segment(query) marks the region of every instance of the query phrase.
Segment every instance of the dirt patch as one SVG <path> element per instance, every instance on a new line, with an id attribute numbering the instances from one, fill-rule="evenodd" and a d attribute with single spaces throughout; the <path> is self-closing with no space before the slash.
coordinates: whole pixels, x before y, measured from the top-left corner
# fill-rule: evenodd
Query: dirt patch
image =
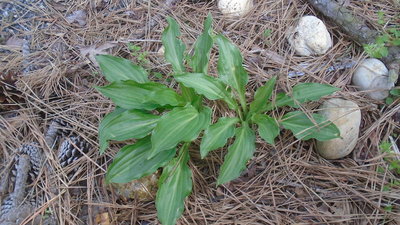
<path id="1" fill-rule="evenodd" d="M 303 15 L 320 15 L 303 1 L 282 0 L 278 1 L 255 1 L 254 11 L 241 19 L 224 17 L 218 10 L 215 1 L 182 1 L 169 8 L 162 0 L 150 1 L 141 0 L 131 1 L 54 1 L 50 2 L 22 0 L 11 4 L 7 1 L 2 3 L 0 51 L 2 74 L 16 74 L 17 81 L 11 84 L 12 90 L 3 88 L 0 97 L 6 99 L 2 102 L 0 122 L 0 174 L 3 179 L 12 170 L 17 150 L 24 144 L 36 143 L 42 149 L 45 164 L 30 185 L 33 194 L 35 208 L 25 222 L 39 215 L 43 222 L 47 216 L 57 220 L 57 224 L 95 224 L 96 215 L 107 215 L 111 224 L 158 224 L 154 203 L 119 199 L 104 186 L 103 178 L 107 167 L 122 145 L 114 143 L 102 157 L 98 153 L 97 130 L 100 119 L 114 108 L 111 101 L 100 95 L 93 87 L 106 84 L 92 59 L 95 54 L 106 53 L 122 56 L 142 65 L 150 71 L 152 80 L 161 80 L 172 87 L 176 85 L 163 78 L 158 78 L 157 73 L 168 74 L 172 69 L 158 53 L 161 46 L 161 33 L 166 25 L 166 16 L 173 16 L 180 24 L 184 42 L 191 48 L 202 29 L 202 22 L 210 11 L 214 18 L 213 30 L 230 38 L 241 50 L 250 79 L 247 91 L 248 97 L 253 96 L 255 89 L 273 76 L 278 76 L 278 88 L 287 91 L 298 82 L 313 82 L 328 83 L 343 89 L 336 95 L 356 102 L 362 110 L 361 134 L 353 154 L 341 160 L 324 160 L 316 154 L 314 141 L 297 141 L 290 132 L 283 131 L 273 147 L 258 138 L 255 156 L 242 176 L 227 185 L 215 187 L 216 178 L 225 150 L 213 152 L 205 160 L 201 160 L 197 145 L 192 146 L 190 165 L 194 174 L 193 193 L 186 202 L 186 208 L 180 224 L 382 224 L 399 222 L 400 187 L 389 183 L 399 178 L 388 170 L 388 165 L 378 148 L 381 141 L 400 134 L 400 127 L 398 117 L 399 101 L 387 106 L 369 99 L 349 85 L 356 63 L 367 57 L 360 47 L 350 41 L 338 28 L 322 17 L 333 37 L 334 45 L 326 54 L 316 57 L 298 57 L 285 40 L 285 31 Z M 378 27 L 376 11 L 382 10 L 390 21 L 396 22 L 399 7 L 397 1 L 341 1 L 369 22 L 372 27 Z M 76 136 L 89 147 L 81 156 L 64 167 L 59 159 L 61 143 Z M 61 121 L 53 142 L 46 141 L 46 133 L 55 119 Z M 216 115 L 230 115 L 231 111 L 217 103 L 207 103 L 214 109 Z M 216 51 L 212 51 L 211 75 L 216 75 Z M 6 187 L 0 196 L 3 201 L 12 191 Z M 128 43 L 141 47 L 135 54 Z M 316 109 L 317 103 L 304 106 L 309 110 Z M 140 53 L 145 53 L 145 60 L 137 59 Z M 273 113 L 281 116 L 288 108 Z M 18 41 L 6 43 L 11 37 Z M 270 35 L 265 35 L 265 30 L 271 30 Z M 391 211 L 386 208 L 394 205 Z"/>

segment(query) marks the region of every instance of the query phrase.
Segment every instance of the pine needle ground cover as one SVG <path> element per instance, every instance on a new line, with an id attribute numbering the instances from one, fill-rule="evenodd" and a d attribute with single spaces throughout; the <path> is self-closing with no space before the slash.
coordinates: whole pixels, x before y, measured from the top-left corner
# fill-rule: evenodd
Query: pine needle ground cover
<path id="1" fill-rule="evenodd" d="M 313 8 L 301 1 L 255 1 L 254 12 L 240 19 L 230 19 L 221 15 L 214 2 L 196 2 L 182 1 L 171 7 L 165 7 L 165 1 L 99 2 L 77 1 L 71 4 L 60 2 L 45 5 L 48 9 L 45 13 L 37 3 L 29 7 L 36 15 L 34 24 L 24 20 L 1 23 L 2 35 L 1 67 L 17 75 L 13 97 L 6 100 L 14 107 L 2 111 L 1 124 L 1 174 L 6 175 L 18 148 L 25 143 L 37 142 L 44 152 L 45 158 L 53 170 L 43 169 L 40 176 L 31 184 L 41 200 L 31 215 L 53 216 L 62 224 L 95 224 L 102 216 L 114 224 L 158 224 L 155 202 L 119 197 L 105 182 L 106 172 L 118 151 L 131 141 L 116 141 L 103 155 L 99 155 L 98 128 L 103 117 L 114 110 L 115 106 L 111 100 L 101 95 L 94 87 L 108 85 L 95 61 L 95 54 L 109 54 L 125 58 L 149 71 L 149 80 L 162 83 L 171 90 L 178 90 L 177 82 L 164 76 L 174 70 L 159 51 L 162 45 L 162 33 L 168 25 L 167 16 L 174 18 L 180 26 L 181 40 L 188 45 L 186 52 L 192 52 L 196 39 L 203 31 L 203 22 L 211 11 L 213 18 L 213 31 L 222 34 L 238 47 L 242 55 L 244 68 L 248 74 L 248 82 L 244 92 L 246 99 L 252 99 L 257 89 L 276 76 L 276 92 L 290 93 L 296 85 L 303 83 L 329 84 L 341 89 L 333 95 L 349 99 L 357 103 L 362 109 L 362 120 L 360 137 L 353 154 L 341 160 L 324 160 L 314 151 L 315 142 L 297 140 L 290 130 L 282 130 L 272 145 L 256 135 L 254 155 L 239 178 L 216 188 L 216 183 L 228 149 L 212 151 L 204 158 L 200 151 L 201 139 L 195 141 L 188 150 L 190 158 L 186 165 L 191 169 L 193 178 L 192 193 L 185 202 L 180 224 L 291 224 L 295 223 L 366 224 L 394 223 L 398 220 L 400 191 L 397 172 L 390 167 L 391 159 L 381 146 L 382 141 L 399 134 L 399 102 L 383 106 L 365 97 L 350 85 L 351 76 L 355 68 L 332 70 L 328 68 L 349 59 L 358 62 L 368 57 L 359 46 L 353 43 L 328 20 L 324 21 L 334 40 L 333 48 L 325 55 L 307 58 L 296 56 L 285 40 L 285 30 L 303 15 L 318 15 Z M 44 135 L 54 118 L 69 122 L 64 129 L 73 132 L 92 146 L 78 159 L 64 168 L 57 159 L 59 146 L 47 146 Z M 372 26 L 378 26 L 379 15 L 375 11 L 383 11 L 388 19 L 395 18 L 398 7 L 394 1 L 379 1 L 373 4 L 357 1 L 349 1 L 347 6 L 366 18 Z M 236 117 L 227 104 L 205 99 L 204 103 L 212 110 L 211 121 L 216 123 L 220 117 Z M 12 35 L 6 29 L 18 24 L 23 25 L 30 30 L 16 29 L 15 38 L 29 41 L 30 54 L 26 55 L 18 41 L 6 43 Z M 218 51 L 211 51 L 209 70 L 212 77 L 218 77 Z M 64 19 L 78 10 L 85 10 L 84 22 Z M 314 113 L 320 102 L 305 103 L 299 110 L 308 113 Z M 281 118 L 292 109 L 283 107 L 272 112 L 273 118 Z M 295 78 L 287 77 L 291 72 L 300 70 L 305 75 Z M 227 146 L 234 144 L 234 140 L 228 140 Z M 0 193 L 2 201 L 7 195 Z"/>

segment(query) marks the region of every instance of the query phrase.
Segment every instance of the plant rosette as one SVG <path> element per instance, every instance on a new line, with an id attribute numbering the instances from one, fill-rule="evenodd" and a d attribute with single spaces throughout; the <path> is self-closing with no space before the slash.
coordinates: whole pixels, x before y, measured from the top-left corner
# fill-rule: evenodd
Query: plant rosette
<path id="1" fill-rule="evenodd" d="M 171 75 L 179 84 L 179 92 L 162 84 L 150 81 L 146 70 L 125 59 L 108 55 L 100 55 L 96 57 L 103 74 L 110 84 L 96 89 L 116 104 L 116 109 L 104 117 L 99 126 L 100 153 L 104 153 L 111 140 L 121 141 L 136 139 L 135 143 L 122 148 L 115 157 L 106 174 L 106 182 L 125 183 L 152 174 L 162 167 L 162 171 L 158 184 L 158 190 L 155 201 L 159 220 L 164 225 L 174 225 L 183 212 L 185 199 L 192 192 L 192 172 L 188 165 L 190 159 L 189 148 L 192 142 L 199 138 L 200 133 L 204 132 L 200 147 L 201 158 L 206 157 L 209 152 L 226 146 L 228 138 L 234 139 L 228 150 L 220 170 L 216 184 L 221 185 L 239 177 L 256 150 L 255 143 L 256 131 L 267 143 L 272 144 L 280 132 L 280 127 L 291 130 L 298 139 L 307 140 L 313 138 L 323 141 L 339 137 L 339 129 L 320 115 L 298 111 L 290 112 L 280 118 L 272 118 L 267 113 L 280 107 L 287 106 L 297 108 L 303 103 L 314 101 L 338 91 L 338 88 L 326 84 L 312 83 L 302 83 L 293 87 L 292 94 L 279 93 L 273 96 L 276 80 L 275 76 L 255 92 L 254 100 L 249 104 L 245 96 L 248 74 L 243 65 L 243 60 L 239 49 L 225 37 L 221 35 L 213 35 L 211 27 L 213 19 L 209 15 L 204 24 L 204 30 L 195 43 L 193 55 L 187 55 L 185 51 L 186 47 L 180 39 L 179 25 L 171 18 L 167 18 L 168 24 L 162 35 L 165 59 L 171 64 L 173 71 Z M 236 112 L 236 117 L 222 117 L 211 125 L 212 110 L 203 103 L 203 98 L 224 101 L 230 109 Z M 209 76 L 208 70 L 211 50 L 215 42 L 218 46 L 219 54 L 217 65 L 218 77 Z"/>

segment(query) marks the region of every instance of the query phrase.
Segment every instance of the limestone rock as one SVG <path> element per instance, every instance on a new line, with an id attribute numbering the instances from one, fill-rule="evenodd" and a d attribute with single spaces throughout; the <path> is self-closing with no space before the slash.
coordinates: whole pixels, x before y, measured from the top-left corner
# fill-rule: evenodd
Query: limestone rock
<path id="1" fill-rule="evenodd" d="M 336 98 L 325 101 L 320 108 L 321 110 L 319 113 L 329 120 L 333 122 L 337 126 L 340 131 L 341 138 L 338 138 L 326 141 L 317 141 L 317 152 L 323 157 L 327 159 L 338 159 L 346 156 L 351 153 L 356 145 L 358 139 L 360 123 L 361 123 L 361 112 L 357 104 L 351 101 L 345 100 L 339 98 Z"/>
<path id="2" fill-rule="evenodd" d="M 332 46 L 332 40 L 330 35 L 325 25 L 321 20 L 314 16 L 303 16 L 299 21 L 296 27 L 289 28 L 288 32 L 287 37 L 289 44 L 293 47 L 297 54 L 302 56 L 319 55 L 326 53 Z"/>
<path id="3" fill-rule="evenodd" d="M 239 17 L 244 15 L 250 11 L 253 6 L 253 0 L 219 0 L 218 3 L 218 7 L 221 12 L 226 15 Z"/>
<path id="4" fill-rule="evenodd" d="M 358 90 L 362 91 L 366 91 L 377 90 L 372 92 L 367 92 L 367 95 L 371 98 L 377 100 L 381 100 L 386 98 L 389 94 L 389 90 L 394 87 L 394 83 L 390 81 L 388 73 L 389 72 L 385 65 L 379 60 L 374 58 L 368 58 L 361 63 L 354 73 L 352 79 L 352 83 L 356 86 Z"/>

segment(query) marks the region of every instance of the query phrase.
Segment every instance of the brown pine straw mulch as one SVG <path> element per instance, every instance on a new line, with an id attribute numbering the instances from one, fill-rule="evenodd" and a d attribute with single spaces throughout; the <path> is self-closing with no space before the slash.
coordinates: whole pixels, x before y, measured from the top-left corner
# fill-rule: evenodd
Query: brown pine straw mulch
<path id="1" fill-rule="evenodd" d="M 221 15 L 216 6 L 216 1 L 194 3 L 183 1 L 169 9 L 162 7 L 164 1 L 97 1 L 81 0 L 69 2 L 56 1 L 48 5 L 48 9 L 34 9 L 47 15 L 38 20 L 51 24 L 45 28 L 32 27 L 32 51 L 29 57 L 30 63 L 40 64 L 37 69 L 17 77 L 17 94 L 25 101 L 16 101 L 17 109 L 2 110 L 0 120 L 1 129 L 0 144 L 0 177 L 8 173 L 9 164 L 17 149 L 22 143 L 38 142 L 43 149 L 48 163 L 56 170 L 55 174 L 43 169 L 42 174 L 32 185 L 45 199 L 34 215 L 50 213 L 57 218 L 59 224 L 95 224 L 95 216 L 101 213 L 108 213 L 111 224 L 158 224 L 154 203 L 120 199 L 113 193 L 106 189 L 103 180 L 107 167 L 122 144 L 113 144 L 104 156 L 99 156 L 97 140 L 97 127 L 102 117 L 114 108 L 112 102 L 99 94 L 93 87 L 107 83 L 96 67 L 81 51 L 89 46 L 103 47 L 107 44 L 115 46 L 104 51 L 138 61 L 129 51 L 125 42 L 130 42 L 149 52 L 148 63 L 144 66 L 153 72 L 169 73 L 172 69 L 157 52 L 161 45 L 161 33 L 166 25 L 166 15 L 174 17 L 182 27 L 183 39 L 191 51 L 194 40 L 202 30 L 202 22 L 209 11 L 214 16 L 214 30 L 224 34 L 240 47 L 250 78 L 247 93 L 250 99 L 255 89 L 273 76 L 278 76 L 279 90 L 290 91 L 290 87 L 300 82 L 313 82 L 328 83 L 342 89 L 336 96 L 355 101 L 362 109 L 362 121 L 359 140 L 353 154 L 340 160 L 326 160 L 315 154 L 315 141 L 297 141 L 290 132 L 283 130 L 274 147 L 257 138 L 257 152 L 241 177 L 226 185 L 215 187 L 215 181 L 226 150 L 212 152 L 204 161 L 199 158 L 198 143 L 192 145 L 190 166 L 194 174 L 193 194 L 187 199 L 185 211 L 178 224 L 398 224 L 400 220 L 400 186 L 394 186 L 386 190 L 389 183 L 399 179 L 399 174 L 393 174 L 378 147 L 382 141 L 400 134 L 399 119 L 395 120 L 396 114 L 400 111 L 399 100 L 390 105 L 383 105 L 366 97 L 351 86 L 351 77 L 355 68 L 333 71 L 328 70 L 329 66 L 343 59 L 349 58 L 358 62 L 367 57 L 360 47 L 351 42 L 335 25 L 327 21 L 302 0 L 256 0 L 254 12 L 240 19 L 230 19 Z M 285 31 L 302 16 L 311 14 L 319 16 L 326 24 L 334 40 L 334 46 L 325 55 L 312 57 L 295 56 L 285 39 Z M 67 168 L 62 169 L 56 159 L 58 155 L 44 143 L 44 132 L 53 118 L 61 118 L 73 125 L 72 130 L 78 133 L 93 146 L 89 153 Z M 399 3 L 394 0 L 373 1 L 342 1 L 364 18 L 374 27 L 378 28 L 376 11 L 384 11 L 386 17 L 398 22 Z M 24 61 L 20 48 L 7 53 L 2 52 L 0 65 L 3 71 L 23 71 Z M 86 25 L 81 26 L 76 23 L 68 23 L 64 17 L 77 10 L 87 10 Z M 233 115 L 222 102 L 207 102 L 215 110 L 215 116 Z M 309 63 L 304 76 L 288 79 L 287 74 L 299 67 L 303 63 Z M 217 52 L 212 52 L 211 74 L 216 75 Z M 303 107 L 308 110 L 315 109 L 319 104 L 313 103 Z M 282 116 L 288 108 L 271 113 L 275 116 Z M 273 34 L 265 38 L 262 32 L 269 28 Z M 176 87 L 176 83 L 161 79 L 172 87 Z M 67 175 L 72 169 L 77 169 L 72 177 Z M 387 205 L 393 205 L 392 211 L 384 210 Z M 376 172 L 378 167 L 384 168 L 384 172 Z M 0 24 L 3 29 L 8 24 Z"/>

